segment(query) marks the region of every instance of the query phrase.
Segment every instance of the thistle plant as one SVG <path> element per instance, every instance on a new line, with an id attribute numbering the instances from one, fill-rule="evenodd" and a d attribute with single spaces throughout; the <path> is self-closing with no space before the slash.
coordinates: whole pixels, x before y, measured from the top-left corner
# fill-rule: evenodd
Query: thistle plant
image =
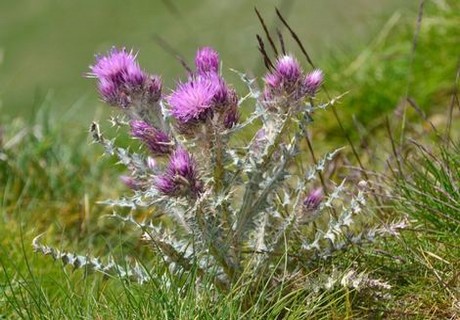
<path id="1" fill-rule="evenodd" d="M 262 277 L 266 274 L 289 278 L 309 274 L 315 264 L 351 247 L 374 241 L 376 237 L 387 234 L 395 235 L 405 224 L 369 226 L 366 190 L 343 180 L 336 184 L 324 177 L 329 165 L 341 149 L 334 150 L 311 162 L 306 161 L 304 141 L 310 142 L 309 126 L 313 123 L 314 112 L 326 109 L 330 102 L 320 103 L 316 97 L 324 81 L 323 71 L 317 69 L 307 73 L 294 56 L 283 52 L 273 61 L 264 56 L 269 68 L 260 83 L 244 74 L 238 73 L 247 86 L 247 92 L 239 93 L 222 77 L 220 55 L 209 46 L 197 50 L 194 68 L 187 68 L 185 80 L 179 81 L 174 89 L 164 92 L 159 75 L 150 75 L 141 69 L 133 52 L 125 49 L 113 49 L 105 55 L 97 57 L 88 75 L 96 79 L 101 99 L 115 108 L 120 115 L 111 122 L 126 131 L 143 145 L 139 152 L 117 146 L 116 141 L 104 137 L 97 122 L 90 125 L 94 141 L 103 145 L 106 154 L 117 157 L 130 174 L 120 178 L 132 190 L 132 194 L 121 199 L 105 201 L 108 205 L 132 208 L 148 208 L 152 213 L 148 220 L 138 221 L 131 215 L 124 216 L 114 212 L 111 217 L 141 230 L 143 238 L 172 270 L 188 271 L 195 270 L 199 278 L 212 278 L 215 286 L 221 290 L 227 290 L 248 273 Z M 61 252 L 41 244 L 38 237 L 33 243 L 35 250 L 52 256 L 76 267 L 85 267 L 108 274 L 122 275 L 142 282 L 149 281 L 149 271 L 137 264 L 133 268 L 110 261 L 107 265 L 96 259 Z M 241 110 L 243 102 L 254 107 L 243 118 Z M 249 141 L 236 137 L 236 133 L 245 133 L 237 136 L 253 136 Z M 283 256 L 287 263 L 280 267 L 279 261 Z"/>

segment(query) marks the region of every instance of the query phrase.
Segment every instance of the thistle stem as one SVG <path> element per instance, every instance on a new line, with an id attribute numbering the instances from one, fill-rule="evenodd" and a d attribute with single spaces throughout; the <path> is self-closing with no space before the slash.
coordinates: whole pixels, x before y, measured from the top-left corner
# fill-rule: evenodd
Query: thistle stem
<path id="1" fill-rule="evenodd" d="M 267 171 L 267 167 L 270 163 L 273 155 L 276 149 L 280 144 L 281 140 L 288 128 L 291 122 L 291 113 L 288 113 L 285 118 L 281 127 L 273 142 L 269 145 L 266 153 L 263 157 L 259 168 L 257 168 L 256 172 L 251 178 L 246 186 L 242 204 L 240 211 L 238 213 L 238 221 L 234 237 L 236 238 L 236 242 L 238 244 L 247 223 L 249 222 L 256 212 L 254 209 L 254 204 L 260 203 L 260 199 L 255 196 L 260 189 L 259 185 L 261 181 L 263 173 Z"/>

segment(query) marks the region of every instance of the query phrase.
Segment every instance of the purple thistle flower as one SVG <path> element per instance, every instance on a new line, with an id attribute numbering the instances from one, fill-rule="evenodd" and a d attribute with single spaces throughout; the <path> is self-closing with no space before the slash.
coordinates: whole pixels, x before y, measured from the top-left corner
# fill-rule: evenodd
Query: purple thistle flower
<path id="1" fill-rule="evenodd" d="M 282 78 L 276 73 L 269 73 L 265 76 L 264 80 L 268 90 L 277 90 L 281 89 L 282 82 Z"/>
<path id="2" fill-rule="evenodd" d="M 193 157 L 183 148 L 178 148 L 172 155 L 165 171 L 163 175 L 159 176 L 155 179 L 155 186 L 163 194 L 174 197 L 189 196 L 195 199 L 202 191 L 202 186 L 201 182 L 198 178 L 196 163 Z"/>
<path id="3" fill-rule="evenodd" d="M 155 179 L 154 183 L 157 190 L 166 195 L 170 196 L 175 197 L 179 195 L 179 189 L 177 186 L 174 178 L 167 175 L 162 175 L 164 176 L 157 176 Z"/>
<path id="4" fill-rule="evenodd" d="M 323 194 L 322 188 L 316 188 L 310 192 L 304 200 L 303 203 L 304 208 L 305 212 L 311 212 L 316 211 L 319 207 L 324 197 Z"/>
<path id="5" fill-rule="evenodd" d="M 198 50 L 196 54 L 195 63 L 197 70 L 197 75 L 205 75 L 210 73 L 213 74 L 217 74 L 219 67 L 219 55 L 215 49 L 208 47 L 203 47 Z"/>
<path id="6" fill-rule="evenodd" d="M 264 78 L 265 83 L 265 87 L 263 95 L 268 107 L 270 108 L 280 99 L 284 97 L 290 101 L 299 101 L 302 97 L 302 70 L 297 60 L 293 57 L 289 55 L 286 55 L 279 58 L 276 62 L 274 70 L 266 75 Z"/>
<path id="7" fill-rule="evenodd" d="M 136 138 L 140 139 L 150 150 L 154 155 L 165 155 L 170 153 L 173 147 L 170 139 L 168 135 L 152 126 L 144 121 L 138 120 L 134 120 L 130 122 L 131 130 L 131 135 Z"/>
<path id="8" fill-rule="evenodd" d="M 298 82 L 302 73 L 302 70 L 298 61 L 293 57 L 289 55 L 285 55 L 277 60 L 275 68 L 275 72 L 280 79 L 282 83 L 293 83 Z"/>
<path id="9" fill-rule="evenodd" d="M 89 77 L 93 77 L 98 79 L 98 90 L 103 100 L 110 105 L 121 107 L 125 109 L 134 104 L 138 112 L 142 113 L 153 106 L 160 99 L 162 86 L 161 79 L 157 76 L 150 76 L 142 71 L 136 59 L 136 55 L 131 51 L 128 52 L 125 48 L 119 49 L 113 48 L 104 56 L 97 56 L 95 64 L 90 67 Z"/>
<path id="10" fill-rule="evenodd" d="M 167 99 L 170 106 L 171 114 L 176 120 L 177 129 L 184 134 L 193 134 L 201 123 L 206 123 L 208 119 L 213 119 L 212 123 L 218 128 L 231 128 L 239 120 L 238 105 L 238 97 L 235 91 L 229 87 L 218 72 L 219 58 L 218 54 L 213 48 L 205 47 L 198 50 L 195 61 L 197 69 L 197 72 L 191 75 L 186 83 L 179 83 L 177 87 Z M 214 118 L 215 114 L 219 116 Z"/>
<path id="11" fill-rule="evenodd" d="M 272 72 L 267 74 L 264 79 L 266 84 L 266 90 L 276 95 L 280 95 L 285 93 L 291 95 L 294 91 L 298 85 L 300 78 L 301 80 L 302 70 L 297 60 L 291 56 L 286 55 L 279 58 L 275 64 L 275 68 Z"/>
<path id="12" fill-rule="evenodd" d="M 264 77 L 265 85 L 263 96 L 266 105 L 268 109 L 274 109 L 275 106 L 288 107 L 295 105 L 307 95 L 313 96 L 317 91 L 323 80 L 323 75 L 320 70 L 316 70 L 305 76 L 299 63 L 293 56 L 285 55 L 278 59 L 273 70 Z"/>
<path id="13" fill-rule="evenodd" d="M 124 83 L 134 86 L 141 86 L 145 78 L 145 76 L 140 68 L 132 51 L 127 52 L 125 48 L 119 50 L 113 47 L 107 56 L 98 56 L 96 59 L 96 63 L 94 66 L 90 66 L 92 72 L 91 75 L 99 79 L 103 79 L 115 82 Z"/>
<path id="14" fill-rule="evenodd" d="M 219 80 L 219 77 L 196 77 L 189 80 L 188 82 L 179 84 L 175 91 L 169 96 L 168 101 L 171 107 L 171 112 L 175 119 L 181 124 L 186 124 L 206 119 L 212 113 L 217 101 L 221 100 L 224 90 L 222 81 Z"/>
<path id="15" fill-rule="evenodd" d="M 216 107 L 225 106 L 232 104 L 235 100 L 235 97 L 237 102 L 237 96 L 235 91 L 230 89 L 229 88 L 223 78 L 217 75 L 215 75 L 211 74 L 207 76 L 209 80 L 215 82 L 216 84 L 216 91 L 213 98 L 214 103 Z"/>
<path id="16" fill-rule="evenodd" d="M 312 96 L 314 96 L 323 82 L 324 78 L 323 72 L 321 70 L 317 69 L 310 73 L 305 77 L 304 84 L 304 89 L 306 93 Z"/>
<path id="17" fill-rule="evenodd" d="M 136 57 L 132 51 L 127 52 L 125 48 L 120 50 L 113 48 L 106 56 L 100 56 L 96 57 L 96 64 L 89 67 L 91 71 L 88 76 L 98 78 L 98 88 L 103 100 L 112 105 L 119 105 L 123 107 L 127 107 L 129 103 L 130 97 L 135 91 L 139 91 L 142 87 L 146 79 L 146 76 L 136 61 Z"/>

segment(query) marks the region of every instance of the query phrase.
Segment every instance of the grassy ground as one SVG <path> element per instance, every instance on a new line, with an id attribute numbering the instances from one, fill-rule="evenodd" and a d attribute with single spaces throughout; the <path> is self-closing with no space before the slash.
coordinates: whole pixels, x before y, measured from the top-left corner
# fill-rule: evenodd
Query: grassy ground
<path id="1" fill-rule="evenodd" d="M 154 281 L 143 286 L 60 267 L 61 263 L 33 253 L 30 243 L 36 235 L 45 232 L 45 242 L 67 250 L 97 255 L 112 254 L 119 258 L 127 253 L 151 266 L 153 275 L 166 275 L 167 271 L 149 255 L 135 233 L 131 233 L 123 226 L 101 217 L 112 211 L 96 202 L 127 192 L 118 179 L 121 169 L 109 159 L 99 157 L 102 152 L 99 146 L 89 145 L 87 133 L 74 124 L 74 118 L 86 109 L 77 103 L 61 116 L 49 115 L 57 102 L 52 99 L 40 99 L 32 120 L 4 119 L 0 132 L 0 258 L 0 318 L 81 318 L 238 319 L 274 319 L 282 316 L 287 319 L 314 318 L 455 319 L 460 317 L 460 230 L 459 117 L 458 84 L 460 7 L 456 1 L 426 1 L 421 24 L 416 25 L 416 13 L 407 16 L 394 14 L 369 46 L 352 55 L 348 54 L 326 56 L 320 61 L 328 76 L 327 89 L 333 94 L 351 90 L 337 106 L 344 132 L 330 111 L 319 115 L 313 128 L 316 144 L 326 149 L 348 144 L 344 131 L 349 136 L 370 179 L 387 218 L 396 220 L 407 214 L 412 226 L 398 238 L 389 239 L 353 252 L 335 262 L 345 265 L 358 264 L 392 285 L 389 298 L 376 300 L 369 293 L 352 291 L 339 287 L 329 291 L 313 292 L 305 288 L 272 291 L 262 290 L 254 297 L 243 283 L 228 294 L 220 294 L 207 287 L 196 288 L 193 273 L 171 282 L 163 276 L 153 276 Z M 349 145 L 346 160 L 354 166 L 358 165 Z"/>

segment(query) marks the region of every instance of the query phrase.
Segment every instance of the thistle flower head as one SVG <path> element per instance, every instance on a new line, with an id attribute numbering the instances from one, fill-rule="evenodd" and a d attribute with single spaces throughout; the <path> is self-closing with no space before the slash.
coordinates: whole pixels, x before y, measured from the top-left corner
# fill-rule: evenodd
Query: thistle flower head
<path id="1" fill-rule="evenodd" d="M 303 73 L 299 63 L 295 58 L 289 55 L 284 55 L 277 60 L 273 71 L 269 72 L 264 78 L 265 83 L 264 98 L 267 102 L 284 98 L 291 102 L 297 101 L 303 98 L 303 88 L 302 79 Z"/>
<path id="2" fill-rule="evenodd" d="M 303 71 L 298 61 L 293 57 L 289 55 L 286 55 L 279 58 L 275 64 L 274 70 L 268 73 L 264 78 L 265 86 L 263 94 L 266 106 L 270 109 L 277 106 L 288 107 L 295 105 L 307 96 L 314 96 L 321 85 L 323 80 L 323 74 L 320 70 L 316 70 L 306 75 L 304 75 Z"/>
<path id="3" fill-rule="evenodd" d="M 220 77 L 216 76 L 203 77 L 199 76 L 191 78 L 188 82 L 179 84 L 175 91 L 169 96 L 168 101 L 171 107 L 171 112 L 175 119 L 181 124 L 186 124 L 204 120 L 211 115 L 216 107 L 222 104 L 227 100 L 228 90 L 225 83 Z"/>
<path id="4" fill-rule="evenodd" d="M 286 90 L 288 94 L 292 91 L 301 78 L 302 72 L 300 65 L 297 60 L 293 57 L 289 55 L 286 55 L 279 58 L 275 64 L 275 68 L 272 72 L 267 74 L 264 79 L 266 84 L 267 88 L 275 92 L 281 93 Z"/>
<path id="5" fill-rule="evenodd" d="M 103 79 L 109 81 L 127 84 L 127 85 L 138 86 L 142 84 L 145 78 L 144 74 L 140 68 L 132 51 L 128 52 L 123 48 L 119 50 L 113 47 L 106 56 L 96 56 L 96 64 L 90 67 L 91 71 L 90 75 L 91 75 L 101 80 Z"/>
<path id="6" fill-rule="evenodd" d="M 298 61 L 293 57 L 289 55 L 285 55 L 278 59 L 275 66 L 275 71 L 276 75 L 280 78 L 281 82 L 286 83 L 293 83 L 298 82 L 302 73 L 302 70 Z"/>
<path id="7" fill-rule="evenodd" d="M 303 201 L 303 205 L 305 212 L 310 212 L 314 211 L 318 209 L 324 197 L 322 188 L 316 188 L 311 191 Z"/>
<path id="8" fill-rule="evenodd" d="M 105 56 L 96 56 L 96 63 L 90 67 L 89 77 L 93 77 L 98 79 L 98 90 L 103 100 L 110 105 L 127 108 L 133 104 L 143 107 L 156 103 L 161 98 L 161 89 L 162 85 L 161 80 L 158 76 L 150 76 L 142 71 L 136 59 L 136 55 L 131 51 L 128 52 L 125 48 L 120 49 L 112 48 Z"/>
<path id="9" fill-rule="evenodd" d="M 131 50 L 129 53 L 125 48 L 120 49 L 112 48 L 106 56 L 96 56 L 96 63 L 90 67 L 91 72 L 87 75 L 97 78 L 99 91 L 104 101 L 110 104 L 126 107 L 130 96 L 135 91 L 141 89 L 146 79 L 146 76 L 136 61 L 136 57 Z"/>
<path id="10" fill-rule="evenodd" d="M 170 153 L 172 149 L 172 144 L 169 136 L 165 133 L 157 129 L 148 123 L 144 121 L 138 120 L 134 120 L 130 122 L 131 131 L 131 135 L 136 138 L 140 139 L 150 150 L 154 155 L 165 155 Z"/>
<path id="11" fill-rule="evenodd" d="M 319 88 L 322 84 L 324 79 L 324 76 L 322 71 L 318 69 L 317 69 L 306 75 L 304 82 L 304 84 L 305 92 L 310 95 L 313 96 L 315 95 Z"/>
<path id="12" fill-rule="evenodd" d="M 238 97 L 235 91 L 229 87 L 219 73 L 219 55 L 215 50 L 209 47 L 203 47 L 198 50 L 195 58 L 196 72 L 191 74 L 187 82 L 183 83 L 179 83 L 177 87 L 167 99 L 171 109 L 171 113 L 176 120 L 177 129 L 184 134 L 194 134 L 201 123 L 206 123 L 208 119 L 213 119 L 212 125 L 218 128 L 230 128 L 235 125 L 239 118 L 238 107 Z M 214 117 L 217 113 L 218 117 Z"/>
<path id="13" fill-rule="evenodd" d="M 205 75 L 210 73 L 214 74 L 218 74 L 219 64 L 219 55 L 215 49 L 208 47 L 203 47 L 198 50 L 196 54 L 195 60 L 195 64 L 197 69 L 197 75 Z"/>
<path id="14" fill-rule="evenodd" d="M 266 89 L 272 90 L 281 89 L 282 81 L 282 79 L 278 74 L 274 73 L 269 73 L 264 77 L 264 81 L 266 85 Z"/>
<path id="15" fill-rule="evenodd" d="M 198 178 L 196 163 L 193 157 L 183 148 L 178 148 L 172 155 L 165 171 L 163 175 L 159 176 L 155 179 L 155 186 L 163 194 L 174 197 L 185 196 L 189 196 L 195 199 L 202 191 L 202 186 L 201 182 Z"/>

